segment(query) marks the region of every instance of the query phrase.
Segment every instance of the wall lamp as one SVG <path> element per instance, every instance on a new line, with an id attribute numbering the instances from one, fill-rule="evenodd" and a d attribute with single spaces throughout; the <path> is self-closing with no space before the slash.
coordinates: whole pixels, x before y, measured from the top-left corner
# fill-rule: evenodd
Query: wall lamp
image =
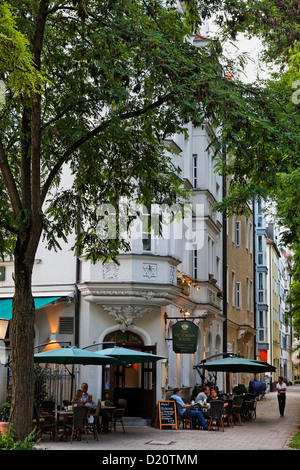
<path id="1" fill-rule="evenodd" d="M 205 317 L 203 316 L 191 316 L 190 312 L 186 309 L 181 309 L 180 312 L 184 314 L 184 317 L 169 317 L 167 313 L 168 312 L 164 312 L 163 316 L 165 324 L 166 326 L 168 320 L 176 320 L 193 319 L 191 320 L 198 319 L 202 319 Z"/>
<path id="2" fill-rule="evenodd" d="M 199 281 L 198 281 L 183 273 L 184 272 L 177 271 L 177 281 L 182 284 L 186 284 L 188 287 L 192 286 L 197 289 L 195 290 L 200 290 L 200 285 Z"/>
<path id="3" fill-rule="evenodd" d="M 0 318 L 0 340 L 4 340 L 6 337 L 8 327 L 9 323 L 9 320 Z"/>

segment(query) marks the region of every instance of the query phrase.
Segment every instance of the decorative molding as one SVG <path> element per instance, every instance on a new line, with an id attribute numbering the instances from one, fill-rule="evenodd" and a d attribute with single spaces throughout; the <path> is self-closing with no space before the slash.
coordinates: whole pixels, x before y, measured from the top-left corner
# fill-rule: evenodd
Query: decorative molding
<path id="1" fill-rule="evenodd" d="M 157 276 L 157 264 L 149 263 L 143 263 L 143 277 L 147 277 L 149 279 L 155 279 Z"/>
<path id="2" fill-rule="evenodd" d="M 238 335 L 237 339 L 239 340 L 244 339 L 242 340 L 246 340 L 246 337 L 250 337 L 247 339 L 251 339 L 256 333 L 256 331 L 252 326 L 248 325 L 239 325 L 238 330 Z"/>
<path id="3" fill-rule="evenodd" d="M 99 298 L 108 296 L 129 297 L 143 297 L 147 299 L 152 299 L 158 297 L 168 298 L 172 299 L 173 298 L 168 292 L 154 291 L 117 291 L 111 290 L 107 291 L 91 290 L 87 291 L 89 292 L 82 292 L 83 297 L 84 296 L 88 296 L 92 295 L 94 296 L 98 296 Z"/>
<path id="4" fill-rule="evenodd" d="M 210 289 L 206 289 L 208 290 L 208 296 L 209 302 L 216 303 L 216 294 L 212 291 Z"/>
<path id="5" fill-rule="evenodd" d="M 105 305 L 103 307 L 107 313 L 115 317 L 116 324 L 119 324 L 120 329 L 124 332 L 129 326 L 133 324 L 136 319 L 141 317 L 147 313 L 149 313 L 151 309 L 150 307 L 131 305 L 123 305 L 121 306 L 117 305 L 109 306 Z"/>
<path id="6" fill-rule="evenodd" d="M 176 266 L 170 265 L 170 267 L 169 280 L 171 284 L 177 285 L 177 269 L 174 267 Z"/>
<path id="7" fill-rule="evenodd" d="M 103 278 L 106 279 L 114 279 L 118 277 L 119 273 L 119 267 L 116 263 L 112 262 L 108 262 L 107 264 L 103 264 Z"/>
<path id="8" fill-rule="evenodd" d="M 87 283 L 77 284 L 83 298 L 87 301 L 102 305 L 130 305 L 133 303 L 137 305 L 143 305 L 147 304 L 153 306 L 165 306 L 179 299 L 180 290 L 177 286 L 171 285 L 165 285 L 161 284 L 149 286 L 149 290 L 145 285 L 122 284 L 117 282 L 113 284 L 99 283 Z"/>

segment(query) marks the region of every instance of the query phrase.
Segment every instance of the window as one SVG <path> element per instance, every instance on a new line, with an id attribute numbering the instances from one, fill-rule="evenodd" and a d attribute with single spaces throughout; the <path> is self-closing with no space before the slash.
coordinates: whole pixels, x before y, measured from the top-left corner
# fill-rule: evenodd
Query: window
<path id="1" fill-rule="evenodd" d="M 198 187 L 197 178 L 197 164 L 198 156 L 197 154 L 193 154 L 193 187 L 196 188 Z"/>
<path id="2" fill-rule="evenodd" d="M 258 313 L 258 326 L 257 324 L 258 330 L 258 341 L 261 342 L 266 342 L 267 340 L 267 312 L 262 310 L 259 310 Z"/>
<path id="3" fill-rule="evenodd" d="M 193 278 L 196 279 L 197 279 L 197 257 L 198 253 L 197 252 L 197 248 L 195 247 L 193 247 Z"/>
<path id="4" fill-rule="evenodd" d="M 259 303 L 263 303 L 264 301 L 264 277 L 263 273 L 259 273 L 258 276 L 258 301 Z"/>
<path id="5" fill-rule="evenodd" d="M 241 225 L 239 221 L 237 222 L 236 223 L 235 230 L 236 234 L 235 232 L 236 238 L 235 236 L 236 242 L 236 246 L 240 246 L 240 231 L 241 233 L 240 229 Z"/>
<path id="6" fill-rule="evenodd" d="M 140 344 L 142 345 L 143 344 L 143 340 L 135 333 L 128 331 L 122 332 L 121 330 L 117 330 L 106 335 L 104 339 L 104 343 L 114 343 L 121 345 L 128 343 Z M 108 344 L 107 347 L 112 347 L 110 346 L 112 345 Z"/>
<path id="7" fill-rule="evenodd" d="M 236 283 L 236 307 L 237 309 L 241 309 L 241 283 L 237 282 L 239 283 Z"/>
<path id="8" fill-rule="evenodd" d="M 258 256 L 257 262 L 258 260 L 258 265 L 263 265 L 264 260 L 263 247 L 263 240 L 262 236 L 258 236 L 257 248 Z"/>
<path id="9" fill-rule="evenodd" d="M 234 308 L 235 304 L 235 274 L 236 273 L 232 272 L 232 305 Z"/>
<path id="10" fill-rule="evenodd" d="M 142 228 L 143 232 L 142 235 L 143 251 L 151 251 L 151 232 L 149 232 L 151 225 L 151 213 L 149 209 L 147 207 L 143 206 L 142 223 Z"/>
<path id="11" fill-rule="evenodd" d="M 247 311 L 250 311 L 250 282 L 248 277 L 246 277 L 246 286 L 247 302 Z"/>
<path id="12" fill-rule="evenodd" d="M 257 203 L 257 211 L 259 214 L 262 213 L 263 208 L 262 205 L 262 201 L 260 197 L 259 196 Z"/>

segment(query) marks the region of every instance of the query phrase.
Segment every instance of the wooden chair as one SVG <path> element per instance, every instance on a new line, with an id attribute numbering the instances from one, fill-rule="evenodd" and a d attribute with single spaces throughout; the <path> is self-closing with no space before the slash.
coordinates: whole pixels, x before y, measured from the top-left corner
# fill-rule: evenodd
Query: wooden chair
<path id="1" fill-rule="evenodd" d="M 224 406 L 223 419 L 224 422 L 227 421 L 227 427 L 229 426 L 229 422 L 230 423 L 232 427 L 234 426 L 232 413 L 233 401 L 233 400 L 229 399 L 231 400 L 225 400 L 225 403 L 227 403 L 227 405 L 225 408 Z"/>
<path id="2" fill-rule="evenodd" d="M 56 420 L 55 415 L 52 414 L 47 412 L 40 412 L 37 406 L 35 405 L 34 404 L 33 417 L 33 427 L 37 429 L 37 433 L 40 437 L 43 434 L 50 434 L 50 440 L 53 436 L 53 440 L 58 438 L 57 437 L 57 424 Z"/>
<path id="3" fill-rule="evenodd" d="M 179 416 L 178 412 L 177 410 L 178 426 L 179 429 L 181 423 L 182 425 L 182 429 L 187 428 L 188 425 L 191 430 L 193 426 L 192 423 L 192 414 L 190 410 L 189 413 L 184 415 L 185 416 Z"/>
<path id="4" fill-rule="evenodd" d="M 97 407 L 96 412 L 94 416 L 94 420 L 92 426 L 92 430 L 94 435 L 94 439 L 97 439 L 98 442 L 99 438 L 98 440 L 98 435 L 99 419 L 101 410 L 101 406 L 100 403 Z"/>
<path id="5" fill-rule="evenodd" d="M 123 399 L 119 399 L 117 403 L 117 408 L 113 410 L 112 416 L 111 419 L 111 426 L 110 428 L 111 432 L 113 427 L 114 429 L 114 433 L 116 430 L 116 426 L 117 422 L 120 422 L 122 425 L 123 432 L 125 433 L 125 429 L 123 419 L 123 417 L 127 403 L 127 400 Z"/>
<path id="6" fill-rule="evenodd" d="M 255 395 L 252 393 L 245 393 L 243 396 L 243 397 L 248 403 L 248 408 L 249 418 L 255 417 L 256 419 L 256 407 L 257 403 Z"/>
<path id="7" fill-rule="evenodd" d="M 86 442 L 88 443 L 88 424 L 87 419 L 88 411 L 88 407 L 84 406 L 79 406 L 74 408 L 73 413 L 73 419 L 71 424 L 67 423 L 66 424 L 66 429 L 71 429 L 71 436 L 70 443 L 74 442 L 73 441 L 74 434 L 77 434 L 77 438 L 81 441 L 81 432 L 84 431 L 85 435 Z"/>
<path id="8" fill-rule="evenodd" d="M 212 400 L 210 403 L 210 420 L 208 429 L 210 432 L 212 425 L 213 421 L 216 421 L 218 426 L 218 431 L 221 424 L 224 433 L 223 411 L 224 413 L 224 402 L 221 400 Z"/>
<path id="9" fill-rule="evenodd" d="M 243 402 L 243 398 L 240 396 L 236 396 L 238 397 L 234 397 L 233 405 L 232 407 L 232 411 L 233 421 L 235 425 L 235 418 L 238 418 L 240 426 L 242 426 L 241 413 L 242 406 Z"/>
<path id="10" fill-rule="evenodd" d="M 41 407 L 43 412 L 46 412 L 50 414 L 55 415 L 55 403 L 54 401 L 46 400 L 41 402 Z"/>

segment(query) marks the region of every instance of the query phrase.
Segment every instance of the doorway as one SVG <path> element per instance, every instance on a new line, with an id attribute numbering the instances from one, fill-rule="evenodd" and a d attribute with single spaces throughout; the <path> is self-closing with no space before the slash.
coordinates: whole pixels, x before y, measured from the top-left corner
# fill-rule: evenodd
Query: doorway
<path id="1" fill-rule="evenodd" d="M 125 398 L 127 401 L 125 416 L 140 417 L 147 419 L 152 419 L 155 413 L 156 393 L 156 363 L 152 363 L 130 364 L 123 366 L 108 365 L 103 367 L 102 394 L 103 400 L 109 400 L 114 403 L 120 398 Z M 104 339 L 104 347 L 112 347 L 111 342 L 113 342 L 118 346 L 139 351 L 156 354 L 156 346 L 145 346 L 141 337 L 135 333 L 130 331 L 123 332 L 119 330 L 109 333 Z"/>

